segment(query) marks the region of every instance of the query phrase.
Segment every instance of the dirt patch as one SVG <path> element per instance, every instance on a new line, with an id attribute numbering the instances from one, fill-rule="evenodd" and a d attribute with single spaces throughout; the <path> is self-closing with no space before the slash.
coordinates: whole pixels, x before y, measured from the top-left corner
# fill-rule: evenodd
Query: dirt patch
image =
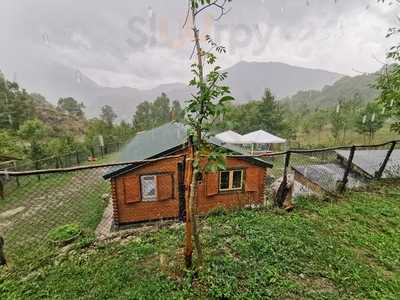
<path id="1" fill-rule="evenodd" d="M 0 230 L 3 230 L 8 227 L 11 223 L 11 221 L 5 221 L 7 222 L 0 223 Z"/>
<path id="2" fill-rule="evenodd" d="M 332 281 L 327 278 L 321 277 L 307 276 L 303 274 L 298 274 L 300 275 L 294 275 L 290 276 L 290 278 L 300 285 L 311 289 L 329 293 L 333 293 L 336 291 L 336 287 Z"/>
<path id="3" fill-rule="evenodd" d="M 8 218 L 13 216 L 23 211 L 24 209 L 25 211 L 25 207 L 23 206 L 21 206 L 14 209 L 11 209 L 1 213 L 0 215 L 0 219 L 4 218 Z"/>
<path id="4" fill-rule="evenodd" d="M 140 241 L 140 235 L 158 231 L 162 228 L 168 228 L 176 230 L 180 229 L 184 224 L 179 223 L 175 220 L 171 220 L 167 221 L 151 222 L 144 224 L 136 225 L 136 227 L 121 229 L 114 231 L 110 230 L 108 234 L 97 240 L 103 244 L 111 243 L 115 242 L 119 242 L 122 244 L 126 244 L 133 240 L 137 240 Z"/>
<path id="5" fill-rule="evenodd" d="M 381 263 L 364 249 L 354 248 L 353 247 L 354 252 L 355 252 L 359 259 L 365 262 L 370 266 L 376 269 L 379 269 L 383 276 L 388 279 L 393 278 L 394 278 L 395 274 L 396 273 L 389 270 Z"/>

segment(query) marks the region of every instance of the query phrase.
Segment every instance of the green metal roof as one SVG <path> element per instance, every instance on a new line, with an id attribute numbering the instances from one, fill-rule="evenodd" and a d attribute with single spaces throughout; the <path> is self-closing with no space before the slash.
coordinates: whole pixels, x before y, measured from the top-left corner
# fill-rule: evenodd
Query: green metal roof
<path id="1" fill-rule="evenodd" d="M 122 150 L 119 159 L 122 161 L 137 161 L 160 157 L 173 151 L 185 146 L 188 138 L 188 129 L 184 124 L 176 122 L 171 122 L 154 129 L 137 134 Z M 207 141 L 211 144 L 225 149 L 234 154 L 243 155 L 248 155 L 249 157 L 243 158 L 256 165 L 267 167 L 272 167 L 272 164 L 260 158 L 250 157 L 251 154 L 238 146 L 225 144 L 214 136 Z M 133 164 L 123 167 L 115 167 L 110 169 L 103 177 L 106 179 L 117 176 L 128 171 L 132 168 L 137 167 L 137 164 Z"/>
<path id="2" fill-rule="evenodd" d="M 171 122 L 154 129 L 137 134 L 122 150 L 120 156 L 120 161 L 137 161 L 151 158 L 176 147 L 185 144 L 187 140 L 187 128 L 183 124 L 175 122 Z"/>

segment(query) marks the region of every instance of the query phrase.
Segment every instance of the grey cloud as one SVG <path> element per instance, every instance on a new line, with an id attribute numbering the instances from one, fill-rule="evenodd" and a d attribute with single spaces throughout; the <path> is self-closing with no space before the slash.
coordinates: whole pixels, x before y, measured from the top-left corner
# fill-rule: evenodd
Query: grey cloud
<path id="1" fill-rule="evenodd" d="M 34 70 L 41 64 L 53 62 L 79 70 L 101 84 L 118 85 L 130 85 L 136 87 L 149 87 L 161 83 L 187 80 L 190 75 L 188 70 L 191 41 L 182 29 L 185 13 L 186 0 L 121 1 L 87 0 L 76 3 L 69 0 L 3 0 L 0 22 L 0 68 L 8 74 L 15 72 L 22 73 L 28 87 L 33 86 Z M 232 3 L 232 11 L 215 26 L 210 21 L 212 11 L 201 24 L 220 31 L 222 43 L 231 48 L 228 55 L 220 59 L 224 66 L 232 65 L 241 59 L 262 61 L 281 60 L 286 62 L 350 73 L 352 68 L 371 71 L 379 65 L 371 58 L 374 54 L 384 58 L 384 50 L 390 43 L 384 39 L 384 33 L 395 18 L 396 8 L 384 9 L 373 0 L 338 0 L 336 4 L 334 0 L 264 0 L 237 0 Z M 134 19 L 142 21 L 142 27 L 131 27 Z M 363 22 L 360 16 L 366 12 Z M 152 15 L 156 23 L 150 23 Z M 258 29 L 264 25 L 264 32 Z M 240 31 L 244 36 L 237 36 Z M 356 24 L 353 19 L 360 20 Z M 138 46 L 135 41 L 143 44 Z"/>

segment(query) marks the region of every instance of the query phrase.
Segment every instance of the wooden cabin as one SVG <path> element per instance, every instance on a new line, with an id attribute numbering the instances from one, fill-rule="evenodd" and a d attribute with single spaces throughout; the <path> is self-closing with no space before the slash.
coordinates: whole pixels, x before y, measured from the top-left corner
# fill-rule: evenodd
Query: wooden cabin
<path id="1" fill-rule="evenodd" d="M 124 167 L 110 170 L 103 178 L 111 180 L 112 190 L 114 225 L 120 225 L 148 221 L 178 218 L 182 220 L 185 214 L 185 191 L 184 180 L 185 160 L 184 156 L 187 152 L 187 128 L 179 123 L 169 123 L 158 128 L 142 133 L 134 138 L 125 148 L 122 152 L 121 159 L 128 161 L 135 161 L 147 159 L 158 159 L 152 162 L 130 164 Z M 226 170 L 216 173 L 205 173 L 198 177 L 197 207 L 200 214 L 205 214 L 219 207 L 229 208 L 252 205 L 261 205 L 264 201 L 264 191 L 267 168 L 272 168 L 271 164 L 261 159 L 250 157 L 228 158 L 226 162 Z M 220 140 L 213 138 L 208 142 L 216 147 L 220 147 L 232 154 L 248 155 L 241 148 L 223 144 Z"/>

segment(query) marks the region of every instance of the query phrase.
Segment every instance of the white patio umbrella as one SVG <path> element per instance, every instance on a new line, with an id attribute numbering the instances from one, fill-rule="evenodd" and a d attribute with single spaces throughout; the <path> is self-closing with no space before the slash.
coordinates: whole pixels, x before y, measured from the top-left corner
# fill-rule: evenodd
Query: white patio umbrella
<path id="1" fill-rule="evenodd" d="M 283 144 L 287 142 L 285 139 L 279 137 L 267 132 L 263 130 L 259 130 L 247 134 L 242 136 L 243 140 L 247 142 L 245 143 L 252 144 Z"/>
<path id="2" fill-rule="evenodd" d="M 215 137 L 225 143 L 230 144 L 242 144 L 246 141 L 243 140 L 243 136 L 239 134 L 234 131 L 230 130 L 229 130 L 227 131 L 226 131 L 216 135 Z"/>
<path id="3" fill-rule="evenodd" d="M 252 146 L 252 152 L 254 152 L 254 145 L 256 144 L 260 145 L 281 144 L 286 144 L 287 141 L 284 139 L 267 132 L 263 130 L 259 130 L 247 134 L 242 137 L 243 139 L 243 144 L 251 144 Z"/>

